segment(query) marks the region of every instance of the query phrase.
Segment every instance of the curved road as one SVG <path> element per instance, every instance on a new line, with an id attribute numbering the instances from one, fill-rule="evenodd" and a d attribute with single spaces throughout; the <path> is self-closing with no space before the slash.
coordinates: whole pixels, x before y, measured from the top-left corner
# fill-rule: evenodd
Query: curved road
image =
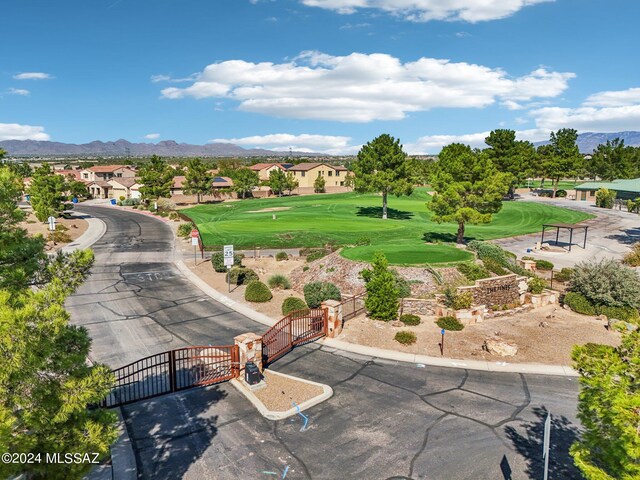
<path id="1" fill-rule="evenodd" d="M 275 422 L 264 419 L 231 385 L 225 384 L 168 395 L 122 408 L 138 465 L 140 479 L 279 479 L 287 466 L 287 479 L 512 479 L 541 478 L 542 429 L 547 410 L 553 414 L 550 478 L 579 478 L 566 451 L 577 434 L 575 412 L 578 386 L 573 378 L 497 373 L 428 367 L 359 356 L 311 344 L 295 350 L 274 364 L 276 370 L 328 384 L 336 392 L 331 399 L 307 411 L 310 427 L 302 433 L 298 417 Z M 173 236 L 169 227 L 155 218 L 109 208 L 78 206 L 77 210 L 104 220 L 108 231 L 93 247 L 97 259 L 89 279 L 67 303 L 73 323 L 86 326 L 93 340 L 92 359 L 117 367 L 153 353 L 193 344 L 230 344 L 234 335 L 250 331 L 263 332 L 266 328 L 210 299 L 184 278 L 174 265 Z"/>

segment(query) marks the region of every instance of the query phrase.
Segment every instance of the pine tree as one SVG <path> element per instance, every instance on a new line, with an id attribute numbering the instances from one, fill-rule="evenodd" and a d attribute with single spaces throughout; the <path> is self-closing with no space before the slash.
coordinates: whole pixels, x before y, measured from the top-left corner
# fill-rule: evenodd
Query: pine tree
<path id="1" fill-rule="evenodd" d="M 209 194 L 212 192 L 212 186 L 213 176 L 209 171 L 207 165 L 203 163 L 200 159 L 196 158 L 197 159 L 192 159 L 187 162 L 187 170 L 185 175 L 184 192 L 190 195 L 195 193 L 197 202 L 199 204 L 201 200 L 201 196 Z"/>
<path id="2" fill-rule="evenodd" d="M 284 172 L 279 168 L 273 170 L 269 173 L 269 177 L 268 184 L 274 194 L 281 196 L 286 188 L 287 179 Z"/>
<path id="3" fill-rule="evenodd" d="M 175 172 L 167 163 L 155 154 L 150 160 L 141 167 L 139 171 L 140 177 L 140 181 L 143 185 L 140 190 L 143 200 L 147 201 L 151 199 L 157 199 L 161 197 L 166 198 L 170 197 L 171 193 L 171 188 Z"/>
<path id="4" fill-rule="evenodd" d="M 388 267 L 388 262 L 383 252 L 376 252 L 373 257 L 372 270 L 365 270 L 361 273 L 366 283 L 367 297 L 365 301 L 365 306 L 371 318 L 387 321 L 393 320 L 397 318 L 399 307 L 399 293 L 396 287 L 396 281 L 394 276 Z"/>
<path id="5" fill-rule="evenodd" d="M 584 428 L 581 440 L 573 444 L 570 451 L 575 463 L 587 480 L 630 480 L 640 478 L 640 330 L 625 332 L 620 346 L 614 347 L 604 345 L 588 344 L 574 347 L 572 356 L 580 375 L 581 388 L 578 404 L 578 416 Z"/>
<path id="6" fill-rule="evenodd" d="M 30 196 L 30 202 L 36 216 L 41 222 L 45 222 L 50 216 L 58 217 L 65 209 L 65 194 L 67 191 L 67 185 L 64 177 L 60 175 L 54 175 L 51 169 L 48 165 L 43 165 L 34 171 L 28 192 Z"/>
<path id="7" fill-rule="evenodd" d="M 320 175 L 315 179 L 314 184 L 314 192 L 317 193 L 324 193 L 325 191 L 325 187 L 326 183 L 325 179 L 321 176 Z"/>

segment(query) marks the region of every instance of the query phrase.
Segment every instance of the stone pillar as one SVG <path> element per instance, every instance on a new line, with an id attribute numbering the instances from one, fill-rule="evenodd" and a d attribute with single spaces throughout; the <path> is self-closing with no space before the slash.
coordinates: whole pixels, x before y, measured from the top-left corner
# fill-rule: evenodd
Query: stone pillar
<path id="1" fill-rule="evenodd" d="M 247 333 L 234 337 L 234 343 L 238 346 L 241 377 L 243 376 L 243 372 L 246 362 L 250 361 L 256 364 L 261 372 L 263 371 L 262 356 L 262 336 L 251 333 Z"/>
<path id="2" fill-rule="evenodd" d="M 341 333 L 342 329 L 342 306 L 341 302 L 334 300 L 326 300 L 321 303 L 321 307 L 328 310 L 327 315 L 328 320 L 327 329 L 327 338 L 335 338 Z"/>

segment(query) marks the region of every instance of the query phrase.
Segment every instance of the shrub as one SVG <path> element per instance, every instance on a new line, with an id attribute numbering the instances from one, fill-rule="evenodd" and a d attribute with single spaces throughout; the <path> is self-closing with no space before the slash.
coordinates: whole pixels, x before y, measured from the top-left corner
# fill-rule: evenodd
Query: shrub
<path id="1" fill-rule="evenodd" d="M 179 213 L 175 211 L 171 211 L 170 213 L 169 211 L 169 215 L 168 217 L 169 219 L 178 221 L 180 218 Z"/>
<path id="2" fill-rule="evenodd" d="M 541 294 L 547 286 L 545 280 L 539 277 L 535 276 L 530 278 L 528 282 L 528 291 L 533 294 Z"/>
<path id="3" fill-rule="evenodd" d="M 483 261 L 485 268 L 496 275 L 501 276 L 509 274 L 510 272 L 504 268 L 495 260 L 491 258 L 487 258 L 487 259 Z"/>
<path id="4" fill-rule="evenodd" d="M 564 267 L 566 268 L 562 268 L 559 272 L 554 273 L 554 275 L 553 279 L 562 282 L 566 282 L 570 280 L 574 270 L 571 268 Z"/>
<path id="5" fill-rule="evenodd" d="M 481 241 L 473 240 L 466 245 L 470 250 L 475 251 L 480 259 L 484 261 L 488 259 L 491 259 L 495 261 L 501 266 L 514 273 L 525 276 L 532 276 L 531 272 L 526 270 L 515 263 L 516 256 L 510 252 L 506 251 L 497 245 Z"/>
<path id="6" fill-rule="evenodd" d="M 337 286 L 329 282 L 312 282 L 305 285 L 303 289 L 305 300 L 307 304 L 310 308 L 316 308 L 321 305 L 322 301 L 330 299 L 335 300 L 341 300 L 341 295 Z"/>
<path id="7" fill-rule="evenodd" d="M 408 331 L 400 331 L 395 334 L 395 335 L 394 339 L 398 342 L 404 345 L 410 345 L 416 343 L 417 339 L 417 337 L 414 332 Z"/>
<path id="8" fill-rule="evenodd" d="M 639 313 L 637 309 L 630 307 L 611 307 L 603 306 L 596 309 L 597 313 L 605 315 L 609 318 L 618 319 L 618 320 L 627 321 L 637 322 L 639 318 Z"/>
<path id="9" fill-rule="evenodd" d="M 259 281 L 255 280 L 247 285 L 245 292 L 245 300 L 258 303 L 266 302 L 272 299 L 272 294 L 268 287 L 263 283 Z"/>
<path id="10" fill-rule="evenodd" d="M 291 311 L 303 310 L 308 308 L 306 303 L 301 299 L 297 297 L 288 297 L 283 301 L 282 306 L 282 315 L 288 315 Z"/>
<path id="11" fill-rule="evenodd" d="M 469 281 L 473 281 L 490 277 L 490 272 L 484 267 L 473 262 L 466 262 L 458 265 L 457 267 L 458 271 L 464 275 Z"/>
<path id="12" fill-rule="evenodd" d="M 365 306 L 370 317 L 379 320 L 389 321 L 397 318 L 399 306 L 399 293 L 396 287 L 396 283 L 398 275 L 388 268 L 388 262 L 383 252 L 376 252 L 374 255 L 371 270 L 365 270 L 361 272 L 366 283 L 365 286 L 367 292 L 367 296 L 365 300 Z"/>
<path id="13" fill-rule="evenodd" d="M 609 209 L 613 208 L 616 196 L 616 192 L 605 188 L 600 188 L 596 193 L 596 201 L 595 203 L 597 207 L 605 208 Z"/>
<path id="14" fill-rule="evenodd" d="M 311 262 L 319 259 L 322 258 L 328 254 L 328 252 L 324 250 L 317 250 L 312 252 L 307 255 L 306 260 L 307 262 Z"/>
<path id="15" fill-rule="evenodd" d="M 259 279 L 258 274 L 253 270 L 249 268 L 241 266 L 236 266 L 231 268 L 228 272 L 226 276 L 226 280 L 231 283 L 238 285 L 245 285 L 251 282 Z"/>
<path id="16" fill-rule="evenodd" d="M 303 266 L 302 271 L 305 272 L 309 270 L 309 266 L 305 266 L 307 265 Z"/>
<path id="17" fill-rule="evenodd" d="M 587 315 L 595 315 L 596 311 L 595 307 L 589 300 L 579 293 L 573 292 L 568 292 L 564 298 L 564 304 L 569 306 L 575 312 Z"/>
<path id="18" fill-rule="evenodd" d="M 370 245 L 371 242 L 369 237 L 361 237 L 357 239 L 354 244 L 356 246 L 365 246 Z"/>
<path id="19" fill-rule="evenodd" d="M 119 199 L 120 202 L 122 202 L 126 200 L 126 197 L 124 196 L 120 196 Z"/>
<path id="20" fill-rule="evenodd" d="M 456 310 L 465 309 L 470 308 L 473 303 L 473 294 L 469 292 L 458 293 L 457 288 L 450 286 L 445 289 L 444 293 L 445 297 L 445 305 Z"/>
<path id="21" fill-rule="evenodd" d="M 395 287 L 398 292 L 398 298 L 406 298 L 411 296 L 411 289 L 409 281 L 405 278 L 398 272 L 394 269 L 390 269 L 390 271 L 394 277 Z"/>
<path id="22" fill-rule="evenodd" d="M 606 259 L 599 261 L 583 262 L 575 266 L 571 281 L 570 291 L 582 294 L 594 305 L 600 305 L 614 307 L 627 307 L 640 308 L 640 276 L 631 268 L 611 259 Z"/>
<path id="23" fill-rule="evenodd" d="M 640 266 L 640 243 L 635 243 L 632 248 L 632 251 L 625 255 L 623 259 L 623 263 L 630 266 L 635 267 Z"/>
<path id="24" fill-rule="evenodd" d="M 282 251 L 280 252 L 278 252 L 275 256 L 275 260 L 277 261 L 281 261 L 288 260 L 288 255 L 286 252 Z"/>
<path id="25" fill-rule="evenodd" d="M 563 189 L 558 189 L 556 192 L 556 198 L 563 198 L 567 196 L 567 191 Z"/>
<path id="26" fill-rule="evenodd" d="M 281 274 L 273 274 L 268 280 L 268 284 L 270 288 L 288 289 L 292 288 L 289 280 L 285 275 Z"/>
<path id="27" fill-rule="evenodd" d="M 211 257 L 211 262 L 212 266 L 216 272 L 223 273 L 227 271 L 227 267 L 224 264 L 224 256 L 223 252 L 214 252 Z M 234 254 L 234 261 L 233 266 L 242 266 L 242 258 L 244 257 L 238 254 Z"/>
<path id="28" fill-rule="evenodd" d="M 140 199 L 138 198 L 131 198 L 127 199 L 121 200 L 122 205 L 125 206 L 136 206 L 140 205 Z"/>
<path id="29" fill-rule="evenodd" d="M 186 237 L 190 235 L 190 233 L 195 227 L 194 223 L 190 222 L 186 223 L 183 223 L 179 225 L 177 231 L 177 235 L 181 237 Z"/>
<path id="30" fill-rule="evenodd" d="M 404 324 L 408 326 L 415 326 L 419 325 L 421 321 L 419 316 L 411 314 L 404 314 L 400 316 L 400 321 Z"/>
<path id="31" fill-rule="evenodd" d="M 553 263 L 550 262 L 546 260 L 536 260 L 536 268 L 540 270 L 552 270 L 554 267 Z"/>
<path id="32" fill-rule="evenodd" d="M 445 330 L 452 331 L 461 331 L 464 327 L 464 325 L 458 321 L 455 317 L 449 316 L 444 316 L 446 317 L 441 317 L 437 319 L 435 323 L 441 328 Z"/>

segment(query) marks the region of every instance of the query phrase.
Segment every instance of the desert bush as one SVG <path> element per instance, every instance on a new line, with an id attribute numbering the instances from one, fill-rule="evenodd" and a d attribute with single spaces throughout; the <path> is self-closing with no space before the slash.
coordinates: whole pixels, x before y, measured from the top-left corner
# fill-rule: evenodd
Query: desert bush
<path id="1" fill-rule="evenodd" d="M 136 198 L 131 198 L 127 199 L 121 200 L 121 204 L 124 206 L 136 206 L 140 205 L 140 199 Z"/>
<path id="2" fill-rule="evenodd" d="M 282 315 L 288 315 L 291 311 L 303 310 L 308 308 L 306 303 L 301 299 L 297 297 L 288 297 L 283 301 L 282 306 Z"/>
<path id="3" fill-rule="evenodd" d="M 626 254 L 623 259 L 623 263 L 630 266 L 635 267 L 640 266 L 640 243 L 637 243 L 632 246 L 632 251 Z"/>
<path id="4" fill-rule="evenodd" d="M 605 208 L 609 209 L 613 208 L 616 196 L 616 192 L 605 188 L 600 188 L 596 193 L 596 201 L 595 203 L 597 207 Z"/>
<path id="5" fill-rule="evenodd" d="M 173 220 L 178 221 L 180 218 L 179 213 L 175 211 L 170 211 L 169 214 L 168 218 L 171 220 Z"/>
<path id="6" fill-rule="evenodd" d="M 501 266 L 496 260 L 491 258 L 488 258 L 482 261 L 486 269 L 495 274 L 501 276 L 509 274 L 510 272 Z"/>
<path id="7" fill-rule="evenodd" d="M 168 198 L 159 198 L 156 202 L 158 206 L 158 210 L 166 211 L 175 210 L 176 206 L 175 202 Z"/>
<path id="8" fill-rule="evenodd" d="M 466 262 L 458 265 L 457 266 L 458 271 L 466 277 L 469 281 L 473 281 L 491 277 L 490 272 L 483 266 L 479 265 L 474 262 Z"/>
<path id="9" fill-rule="evenodd" d="M 390 271 L 394 277 L 395 288 L 398 292 L 398 298 L 406 298 L 411 296 L 411 291 L 410 282 L 398 272 L 394 269 L 390 269 Z"/>
<path id="10" fill-rule="evenodd" d="M 441 328 L 445 330 L 452 331 L 459 331 L 464 329 L 464 325 L 458 321 L 455 317 L 449 316 L 444 316 L 446 317 L 441 317 L 437 319 L 435 323 Z"/>
<path id="11" fill-rule="evenodd" d="M 245 292 L 245 300 L 250 302 L 261 303 L 266 302 L 272 299 L 272 294 L 268 287 L 263 283 L 259 281 L 255 280 L 247 285 Z"/>
<path id="12" fill-rule="evenodd" d="M 119 196 L 119 201 L 122 202 L 126 200 L 126 197 L 124 196 Z"/>
<path id="13" fill-rule="evenodd" d="M 458 293 L 457 288 L 450 286 L 445 289 L 444 294 L 445 298 L 444 302 L 446 306 L 455 310 L 466 309 L 470 308 L 473 303 L 473 294 L 470 292 L 466 292 Z"/>
<path id="14" fill-rule="evenodd" d="M 612 307 L 602 306 L 600 307 L 596 307 L 596 313 L 605 315 L 609 318 L 632 322 L 637 322 L 640 316 L 638 310 L 632 307 Z"/>
<path id="15" fill-rule="evenodd" d="M 588 261 L 576 265 L 572 276 L 570 290 L 581 294 L 594 305 L 600 305 L 612 307 L 627 307 L 640 308 L 640 277 L 636 271 L 612 259 L 606 259 L 599 261 Z"/>
<path id="16" fill-rule="evenodd" d="M 282 251 L 280 252 L 278 252 L 275 256 L 275 260 L 277 261 L 281 261 L 288 260 L 288 255 L 286 252 Z"/>
<path id="17" fill-rule="evenodd" d="M 547 286 L 545 280 L 539 277 L 535 276 L 528 280 L 528 291 L 533 294 L 541 294 Z"/>
<path id="18" fill-rule="evenodd" d="M 573 273 L 573 269 L 565 267 L 560 270 L 560 272 L 556 272 L 555 271 L 553 279 L 562 282 L 567 282 L 570 280 Z"/>
<path id="19" fill-rule="evenodd" d="M 270 288 L 288 289 L 292 288 L 289 280 L 285 275 L 281 274 L 274 274 L 269 278 L 267 282 Z"/>
<path id="20" fill-rule="evenodd" d="M 212 266 L 216 272 L 223 273 L 227 271 L 227 267 L 224 264 L 224 256 L 223 252 L 214 252 L 211 257 L 211 262 Z M 234 262 L 233 266 L 242 266 L 242 258 L 244 257 L 238 254 L 234 254 Z"/>
<path id="21" fill-rule="evenodd" d="M 553 263 L 546 260 L 535 260 L 536 264 L 536 268 L 540 270 L 552 270 L 554 267 Z"/>
<path id="22" fill-rule="evenodd" d="M 476 252 L 479 258 L 483 261 L 490 259 L 498 263 L 499 265 L 508 270 L 519 275 L 528 276 L 532 276 L 531 272 L 528 271 L 516 264 L 516 256 L 510 252 L 508 252 L 497 245 L 481 241 L 473 240 L 468 243 L 467 248 Z"/>
<path id="23" fill-rule="evenodd" d="M 194 223 L 190 222 L 186 223 L 183 223 L 179 225 L 177 231 L 177 235 L 181 237 L 187 237 L 191 234 L 190 233 L 195 227 Z"/>
<path id="24" fill-rule="evenodd" d="M 568 292 L 564 298 L 564 304 L 569 306 L 575 312 L 587 315 L 596 315 L 596 309 L 594 305 L 585 297 L 579 293 L 575 292 Z"/>
<path id="25" fill-rule="evenodd" d="M 400 321 L 404 324 L 408 326 L 414 326 L 419 325 L 421 321 L 419 316 L 411 314 L 404 314 L 400 316 Z"/>
<path id="26" fill-rule="evenodd" d="M 357 239 L 354 244 L 356 246 L 365 246 L 370 245 L 371 242 L 369 237 L 361 237 Z"/>
<path id="27" fill-rule="evenodd" d="M 312 252 L 307 255 L 306 260 L 308 262 L 312 262 L 321 258 L 325 257 L 328 253 L 327 251 L 323 250 L 317 250 Z"/>
<path id="28" fill-rule="evenodd" d="M 228 272 L 226 276 L 226 281 L 238 285 L 245 285 L 251 282 L 259 279 L 258 274 L 253 270 L 249 268 L 241 266 L 233 266 Z"/>
<path id="29" fill-rule="evenodd" d="M 335 284 L 328 282 L 312 282 L 305 285 L 303 289 L 305 300 L 307 304 L 310 308 L 316 308 L 321 305 L 322 301 L 331 299 L 334 300 L 341 300 L 341 295 L 339 289 Z"/>
<path id="30" fill-rule="evenodd" d="M 400 331 L 395 334 L 395 335 L 394 339 L 398 342 L 404 345 L 410 345 L 416 343 L 417 339 L 417 337 L 414 332 L 408 331 Z"/>
<path id="31" fill-rule="evenodd" d="M 305 272 L 309 270 L 309 266 L 306 266 L 306 265 L 302 267 L 302 271 Z"/>
<path id="32" fill-rule="evenodd" d="M 60 224 L 55 226 L 55 231 L 50 231 L 47 236 L 47 240 L 53 242 L 54 244 L 59 243 L 70 243 L 72 240 L 69 234 L 65 233 L 68 231 L 68 227 Z"/>

